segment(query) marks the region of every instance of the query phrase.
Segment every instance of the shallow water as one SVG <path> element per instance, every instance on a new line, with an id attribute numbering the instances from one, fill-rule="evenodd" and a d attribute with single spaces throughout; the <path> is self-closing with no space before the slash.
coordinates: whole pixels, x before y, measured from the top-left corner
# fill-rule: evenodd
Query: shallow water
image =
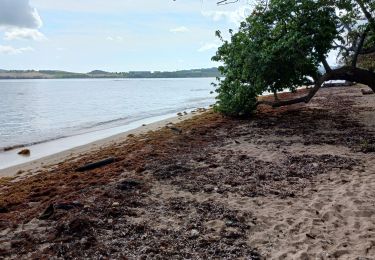
<path id="1" fill-rule="evenodd" d="M 9 147 L 44 142 L 50 140 L 113 128 L 126 125 L 136 121 L 168 114 L 199 107 L 206 107 L 214 102 L 214 97 L 210 92 L 214 90 L 210 83 L 215 80 L 212 78 L 197 78 L 193 79 L 75 79 L 53 80 L 12 80 L 0 81 L 0 150 Z"/>

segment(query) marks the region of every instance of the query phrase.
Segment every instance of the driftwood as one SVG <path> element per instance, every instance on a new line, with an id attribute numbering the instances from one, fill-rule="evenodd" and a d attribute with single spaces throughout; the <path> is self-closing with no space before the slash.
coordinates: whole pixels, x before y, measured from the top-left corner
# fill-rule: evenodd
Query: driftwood
<path id="1" fill-rule="evenodd" d="M 77 172 L 82 172 L 91 170 L 102 167 L 115 162 L 115 158 L 112 157 L 101 161 L 96 162 L 87 164 L 83 166 L 76 169 Z"/>
<path id="2" fill-rule="evenodd" d="M 369 89 L 370 90 L 365 89 L 361 89 L 362 94 L 365 95 L 369 95 L 374 94 L 374 91 L 373 91 Z"/>

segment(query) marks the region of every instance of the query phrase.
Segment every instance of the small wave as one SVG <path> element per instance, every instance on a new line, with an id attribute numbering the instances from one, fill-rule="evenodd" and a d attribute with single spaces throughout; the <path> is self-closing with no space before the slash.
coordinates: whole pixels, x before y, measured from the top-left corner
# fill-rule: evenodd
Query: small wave
<path id="1" fill-rule="evenodd" d="M 58 136 L 60 137 L 56 137 L 40 141 L 33 142 L 21 144 L 13 145 L 5 147 L 0 147 L 0 152 L 6 152 L 11 151 L 17 149 L 23 148 L 35 145 L 45 143 L 56 140 L 68 137 L 69 136 Z"/>
<path id="2" fill-rule="evenodd" d="M 37 141 L 32 142 L 13 145 L 4 147 L 0 147 L 0 152 L 5 152 L 13 150 L 31 146 L 45 143 L 61 139 L 88 133 L 93 132 L 109 129 L 128 124 L 132 123 L 137 121 L 164 115 L 172 114 L 183 111 L 190 111 L 198 107 L 202 107 L 208 106 L 206 101 L 212 100 L 210 98 L 197 98 L 189 101 L 202 101 L 193 105 L 186 104 L 186 106 L 182 106 L 174 108 L 168 109 L 156 110 L 152 111 L 132 117 L 124 117 L 91 124 L 90 125 L 80 126 L 74 127 L 74 130 L 66 131 L 64 135 L 55 136 L 55 137 Z"/>

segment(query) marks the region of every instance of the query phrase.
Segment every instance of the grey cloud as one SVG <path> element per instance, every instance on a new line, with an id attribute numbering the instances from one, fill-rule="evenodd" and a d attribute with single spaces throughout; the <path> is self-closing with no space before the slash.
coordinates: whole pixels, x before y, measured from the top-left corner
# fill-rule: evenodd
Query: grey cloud
<path id="1" fill-rule="evenodd" d="M 30 6 L 29 0 L 0 0 L 0 26 L 6 26 L 15 27 L 36 29 L 42 26 L 42 22 L 40 17 L 36 9 Z"/>

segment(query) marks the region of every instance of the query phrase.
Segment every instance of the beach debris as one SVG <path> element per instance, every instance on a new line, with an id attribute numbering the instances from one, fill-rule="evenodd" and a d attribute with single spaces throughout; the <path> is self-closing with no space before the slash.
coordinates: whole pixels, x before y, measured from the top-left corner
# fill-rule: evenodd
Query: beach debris
<path id="1" fill-rule="evenodd" d="M 76 169 L 77 172 L 82 172 L 86 171 L 91 170 L 102 167 L 115 162 L 115 158 L 111 157 L 97 162 L 87 164 L 83 166 Z"/>
<path id="2" fill-rule="evenodd" d="M 362 94 L 365 95 L 370 95 L 374 94 L 374 91 L 366 89 L 361 89 Z"/>
<path id="3" fill-rule="evenodd" d="M 194 229 L 192 229 L 190 233 L 190 237 L 193 238 L 197 238 L 199 235 L 200 234 L 198 230 Z"/>
<path id="4" fill-rule="evenodd" d="M 54 213 L 54 205 L 52 204 L 51 203 L 39 217 L 40 220 L 45 220 L 50 218 Z"/>
<path id="5" fill-rule="evenodd" d="M 180 112 L 176 114 L 179 116 L 183 116 L 183 113 Z"/>
<path id="6" fill-rule="evenodd" d="M 184 115 L 188 115 L 188 114 L 185 110 L 184 113 L 183 111 Z"/>
<path id="7" fill-rule="evenodd" d="M 73 202 L 69 203 L 62 203 L 50 204 L 39 217 L 40 220 L 44 220 L 48 219 L 55 214 L 55 210 L 65 210 L 67 211 L 78 207 L 83 207 L 83 205 L 81 203 L 77 202 Z"/>
<path id="8" fill-rule="evenodd" d="M 117 207 L 121 204 L 118 202 L 113 202 L 112 205 L 112 207 Z"/>
<path id="9" fill-rule="evenodd" d="M 235 228 L 227 227 L 228 228 L 224 228 L 221 232 L 223 237 L 224 237 L 228 239 L 237 239 L 243 236 L 244 235 Z"/>
<path id="10" fill-rule="evenodd" d="M 166 127 L 173 131 L 179 134 L 183 133 L 182 132 L 182 130 L 176 127 L 174 127 L 168 126 Z"/>
<path id="11" fill-rule="evenodd" d="M 143 127 L 148 126 L 146 124 L 142 124 Z"/>
<path id="12" fill-rule="evenodd" d="M 67 236 L 82 237 L 86 236 L 90 239 L 92 236 L 94 223 L 90 220 L 88 218 L 82 217 L 78 217 L 68 222 L 60 224 L 56 229 L 56 237 L 60 237 L 64 235 Z"/>
<path id="13" fill-rule="evenodd" d="M 237 144 L 241 144 L 239 141 L 235 140 L 233 141 Z"/>
<path id="14" fill-rule="evenodd" d="M 315 239 L 317 238 L 313 235 L 306 233 L 306 237 L 310 238 L 311 239 Z"/>
<path id="15" fill-rule="evenodd" d="M 9 211 L 6 207 L 0 206 L 0 213 L 8 213 Z"/>
<path id="16" fill-rule="evenodd" d="M 124 191 L 133 190 L 139 188 L 141 185 L 142 187 L 143 182 L 138 180 L 133 179 L 129 179 L 121 182 L 116 188 Z"/>
<path id="17" fill-rule="evenodd" d="M 66 210 L 70 210 L 74 208 L 81 207 L 83 207 L 83 205 L 77 201 L 74 201 L 70 203 L 69 202 L 67 203 L 58 203 L 54 205 L 54 208 L 57 209 Z"/>
<path id="18" fill-rule="evenodd" d="M 19 155 L 26 156 L 30 156 L 31 152 L 29 149 L 24 149 L 19 152 L 18 153 Z"/>
<path id="19" fill-rule="evenodd" d="M 207 109 L 205 108 L 198 108 L 195 110 L 199 113 L 202 113 L 207 111 Z"/>

